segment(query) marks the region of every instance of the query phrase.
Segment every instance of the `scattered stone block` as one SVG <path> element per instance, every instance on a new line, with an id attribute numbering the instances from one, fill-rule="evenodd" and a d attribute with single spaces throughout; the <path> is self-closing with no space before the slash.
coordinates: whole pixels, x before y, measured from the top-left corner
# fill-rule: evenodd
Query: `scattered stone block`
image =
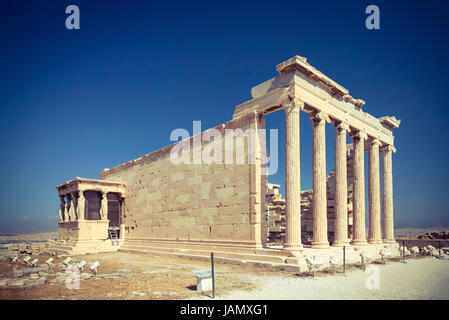
<path id="1" fill-rule="evenodd" d="M 65 272 L 67 270 L 67 266 L 63 264 L 60 264 L 58 267 L 58 272 Z"/>
<path id="2" fill-rule="evenodd" d="M 45 263 L 48 267 L 49 269 L 53 264 L 54 259 L 50 257 L 50 258 L 45 261 Z"/>
<path id="3" fill-rule="evenodd" d="M 64 265 L 67 266 L 69 265 L 72 260 L 70 257 L 67 257 L 63 262 Z"/>
<path id="4" fill-rule="evenodd" d="M 35 267 L 37 268 L 25 268 L 23 271 L 24 275 L 37 274 L 39 273 L 39 268 Z"/>
<path id="5" fill-rule="evenodd" d="M 30 260 L 31 260 L 31 257 L 30 256 L 26 256 L 23 260 L 24 263 L 28 265 Z"/>
<path id="6" fill-rule="evenodd" d="M 40 278 L 39 274 L 35 273 L 31 274 L 29 276 L 30 281 L 31 280 L 38 280 Z"/>
<path id="7" fill-rule="evenodd" d="M 25 280 L 21 279 L 20 280 L 18 279 L 19 280 L 14 280 L 9 283 L 8 286 L 11 287 L 23 287 L 25 284 Z"/>
<path id="8" fill-rule="evenodd" d="M 40 266 L 39 264 L 39 269 L 42 270 L 49 270 L 50 268 L 51 267 L 47 264 L 41 264 Z"/>
<path id="9" fill-rule="evenodd" d="M 309 271 L 313 272 L 313 277 L 315 277 L 315 272 L 322 266 L 323 262 L 321 257 L 319 256 L 306 256 L 306 261 Z"/>
<path id="10" fill-rule="evenodd" d="M 146 295 L 146 293 L 137 292 L 133 291 L 132 293 L 133 295 L 142 297 Z"/>
<path id="11" fill-rule="evenodd" d="M 24 274 L 23 270 L 19 270 L 15 269 L 13 271 L 13 277 L 15 278 L 19 278 L 23 276 L 24 276 Z"/>
<path id="12" fill-rule="evenodd" d="M 196 276 L 197 282 L 197 291 L 202 292 L 211 291 L 212 289 L 212 275 L 211 270 L 207 269 L 201 269 L 203 270 L 198 270 L 191 272 Z"/>

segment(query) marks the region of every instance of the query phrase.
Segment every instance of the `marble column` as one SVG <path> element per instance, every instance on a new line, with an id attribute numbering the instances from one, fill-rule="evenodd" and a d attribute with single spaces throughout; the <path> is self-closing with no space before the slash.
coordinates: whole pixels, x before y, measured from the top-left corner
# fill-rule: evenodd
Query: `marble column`
<path id="1" fill-rule="evenodd" d="M 65 197 L 63 196 L 58 196 L 60 197 L 60 201 L 59 216 L 60 221 L 66 221 L 66 216 L 65 205 L 66 207 L 65 201 Z"/>
<path id="2" fill-rule="evenodd" d="M 379 147 L 380 143 L 378 139 L 371 139 L 369 143 L 369 191 L 369 218 L 370 222 L 369 229 L 368 242 L 374 244 L 382 242 L 381 231 L 381 225 L 380 221 L 381 217 L 380 212 L 380 187 L 379 164 Z"/>
<path id="3" fill-rule="evenodd" d="M 302 249 L 301 236 L 301 206 L 300 183 L 300 111 L 304 105 L 301 101 L 290 101 L 283 104 L 286 115 L 286 138 L 285 175 L 286 209 L 286 232 L 284 249 L 289 251 L 294 255 L 298 255 Z"/>
<path id="4" fill-rule="evenodd" d="M 313 133 L 313 234 L 312 247 L 316 248 L 327 247 L 329 246 L 328 238 L 327 213 L 327 201 L 326 178 L 326 158 L 325 135 L 325 127 L 328 116 L 320 112 L 319 113 L 309 115 L 312 121 Z"/>
<path id="5" fill-rule="evenodd" d="M 348 231 L 348 202 L 347 179 L 347 175 L 346 134 L 349 130 L 349 126 L 344 123 L 338 123 L 335 127 L 335 179 L 336 183 L 335 198 L 335 212 L 334 237 L 333 246 L 344 246 L 349 244 Z"/>
<path id="6" fill-rule="evenodd" d="M 366 138 L 366 134 L 362 132 L 358 132 L 352 135 L 354 154 L 354 176 L 353 199 L 353 232 L 352 245 L 362 245 L 367 244 L 366 238 L 365 215 L 365 192 L 364 169 L 364 142 Z"/>
<path id="7" fill-rule="evenodd" d="M 107 214 L 108 216 L 107 198 L 107 192 L 101 192 L 101 205 L 100 214 L 101 220 L 106 220 L 108 219 Z"/>
<path id="8" fill-rule="evenodd" d="M 120 217 L 119 221 L 120 225 L 120 239 L 124 240 L 125 238 L 125 226 L 124 222 L 125 214 L 125 198 L 122 193 L 121 195 L 120 193 Z"/>
<path id="9" fill-rule="evenodd" d="M 79 194 L 78 201 L 77 209 L 78 213 L 77 212 L 78 220 L 85 220 L 85 203 L 84 190 L 79 190 Z"/>
<path id="10" fill-rule="evenodd" d="M 76 201 L 76 197 L 74 192 L 70 192 L 70 206 L 69 213 L 70 219 L 71 221 L 75 221 L 77 217 L 76 218 L 75 205 Z"/>
<path id="11" fill-rule="evenodd" d="M 383 242 L 388 243 L 395 242 L 394 235 L 393 203 L 393 195 L 392 160 L 392 154 L 395 150 L 394 146 L 388 145 L 381 148 L 382 158 L 383 177 L 382 182 L 382 196 L 383 226 L 383 234 L 382 238 Z"/>
<path id="12" fill-rule="evenodd" d="M 73 206 L 72 202 L 72 198 L 69 192 L 65 196 L 66 199 L 65 204 L 65 208 L 66 216 L 65 221 L 72 221 L 74 220 L 72 214 L 72 210 Z"/>

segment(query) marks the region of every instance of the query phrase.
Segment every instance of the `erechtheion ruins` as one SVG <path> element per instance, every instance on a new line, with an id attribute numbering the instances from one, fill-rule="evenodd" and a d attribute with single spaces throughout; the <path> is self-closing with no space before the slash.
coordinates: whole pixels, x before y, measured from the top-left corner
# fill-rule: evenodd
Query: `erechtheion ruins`
<path id="1" fill-rule="evenodd" d="M 348 250 L 376 250 L 396 246 L 394 234 L 392 155 L 395 151 L 393 131 L 401 122 L 393 116 L 375 117 L 362 110 L 365 102 L 350 95 L 349 91 L 310 65 L 304 57 L 296 56 L 276 66 L 279 75 L 252 88 L 252 99 L 236 106 L 233 119 L 212 129 L 225 135 L 227 129 L 265 129 L 265 115 L 278 111 L 285 111 L 285 200 L 275 191 L 279 186 L 269 184 L 264 169 L 264 140 L 257 135 L 244 139 L 245 159 L 254 156 L 255 161 L 233 164 L 209 163 L 172 163 L 170 153 L 176 143 L 100 173 L 100 180 L 77 178 L 57 186 L 60 199 L 59 245 L 55 249 L 72 253 L 124 250 L 206 258 L 213 250 L 219 259 L 266 262 L 281 265 L 298 265 L 304 255 L 318 252 L 331 254 L 342 246 L 347 246 Z M 300 115 L 301 111 L 309 114 L 313 130 L 313 154 L 313 190 L 300 192 Z M 335 128 L 335 170 L 327 174 L 326 169 L 325 127 L 328 123 Z M 182 142 L 193 145 L 188 154 L 195 159 L 195 153 L 209 147 L 212 142 L 205 138 L 212 128 Z M 364 152 L 368 150 L 368 190 L 365 190 Z M 365 219 L 365 191 L 368 195 L 369 219 Z M 347 132 L 351 138 L 351 145 L 347 146 Z M 232 143 L 236 142 L 237 136 L 231 136 Z M 249 143 L 256 145 L 251 151 Z M 115 235 L 119 239 L 113 244 Z"/>

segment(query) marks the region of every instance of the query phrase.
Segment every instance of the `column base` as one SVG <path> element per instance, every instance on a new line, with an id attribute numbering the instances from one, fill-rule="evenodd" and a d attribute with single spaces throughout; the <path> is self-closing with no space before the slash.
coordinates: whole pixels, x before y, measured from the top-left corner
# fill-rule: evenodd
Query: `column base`
<path id="1" fill-rule="evenodd" d="M 368 239 L 368 243 L 371 244 L 380 244 L 384 242 L 380 239 Z"/>
<path id="2" fill-rule="evenodd" d="M 330 247 L 329 242 L 312 242 L 311 245 L 312 248 L 328 248 Z"/>
<path id="3" fill-rule="evenodd" d="M 396 240 L 394 239 L 384 239 L 383 238 L 382 243 L 396 243 Z"/>
<path id="4" fill-rule="evenodd" d="M 284 245 L 282 249 L 285 252 L 290 253 L 288 254 L 294 257 L 298 257 L 302 255 L 303 247 L 302 243 L 301 245 Z"/>
<path id="5" fill-rule="evenodd" d="M 351 244 L 355 246 L 368 245 L 368 242 L 366 240 L 360 239 L 362 240 L 353 240 L 352 239 Z"/>
<path id="6" fill-rule="evenodd" d="M 347 240 L 337 240 L 332 243 L 333 248 L 334 247 L 337 247 L 350 246 L 351 244 L 349 239 Z"/>

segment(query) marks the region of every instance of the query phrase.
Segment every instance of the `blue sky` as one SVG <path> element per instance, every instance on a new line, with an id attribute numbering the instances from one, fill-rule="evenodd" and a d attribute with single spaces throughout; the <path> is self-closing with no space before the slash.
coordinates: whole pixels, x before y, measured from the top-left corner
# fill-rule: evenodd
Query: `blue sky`
<path id="1" fill-rule="evenodd" d="M 449 7 L 446 1 L 299 1 L 267 2 L 257 1 L 189 2 L 113 1 L 25 1 L 5 0 L 0 3 L 0 34 L 2 46 L 0 53 L 0 92 L 2 153 L 0 171 L 0 232 L 57 229 L 58 196 L 54 186 L 77 176 L 98 178 L 98 172 L 168 145 L 171 131 L 176 128 L 192 129 L 192 120 L 201 120 L 204 129 L 231 120 L 235 106 L 249 99 L 252 87 L 276 75 L 275 65 L 295 55 L 305 56 L 312 65 L 348 89 L 353 96 L 366 100 L 364 110 L 377 117 L 391 115 L 403 120 L 400 129 L 395 131 L 397 152 L 393 158 L 395 220 L 397 226 L 449 226 L 447 205 L 448 157 L 448 121 L 447 92 L 449 23 L 446 18 Z M 301 151 L 302 189 L 310 189 L 312 185 L 311 123 L 304 113 L 301 118 Z M 283 184 L 284 114 L 278 112 L 267 116 L 267 128 L 279 128 L 281 168 L 271 181 Z M 65 7 L 71 4 L 79 5 L 81 15 L 81 30 L 65 29 Z M 371 3 L 380 7 L 380 30 L 367 30 L 365 9 Z M 333 169 L 333 127 L 327 126 L 327 168 Z"/>

